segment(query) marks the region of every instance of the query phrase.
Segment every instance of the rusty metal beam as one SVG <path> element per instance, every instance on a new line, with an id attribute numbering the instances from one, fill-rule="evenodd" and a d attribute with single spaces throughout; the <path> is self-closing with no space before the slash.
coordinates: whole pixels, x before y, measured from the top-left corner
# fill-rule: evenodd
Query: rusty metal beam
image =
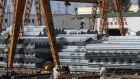
<path id="1" fill-rule="evenodd" d="M 105 31 L 108 36 L 108 16 L 107 18 L 108 9 L 109 3 L 108 5 L 109 1 L 110 0 L 102 0 L 102 5 L 100 5 L 99 6 L 101 11 L 99 12 L 101 12 L 100 15 L 100 33 L 99 34 L 101 39 L 103 34 L 104 29 Z M 100 0 L 98 0 L 98 3 L 100 4 Z"/>
<path id="2" fill-rule="evenodd" d="M 125 35 L 124 26 L 123 18 L 122 13 L 122 9 L 120 0 L 113 0 L 115 9 L 116 10 L 116 14 L 119 26 L 120 31 L 120 35 L 123 36 Z"/>
<path id="3" fill-rule="evenodd" d="M 30 16 L 31 8 L 32 8 L 33 0 L 27 0 L 25 7 L 23 20 L 23 26 L 26 25 L 24 26 L 28 25 L 28 21 Z"/>
<path id="4" fill-rule="evenodd" d="M 73 2 L 77 2 L 90 3 L 97 3 L 99 1 L 95 0 L 50 0 L 53 1 L 66 1 Z"/>
<path id="5" fill-rule="evenodd" d="M 14 11 L 15 7 L 16 0 L 11 0 L 13 9 L 14 12 L 15 10 Z"/>
<path id="6" fill-rule="evenodd" d="M 2 31 L 2 27 L 3 21 L 5 10 L 6 5 L 7 1 L 8 0 L 1 0 L 0 3 L 0 34 Z"/>
<path id="7" fill-rule="evenodd" d="M 35 11 L 36 15 L 36 19 L 37 25 L 41 26 L 42 24 L 42 20 L 41 11 L 40 4 L 39 0 L 34 0 Z"/>
<path id="8" fill-rule="evenodd" d="M 8 58 L 8 68 L 11 69 L 12 69 L 13 65 L 14 56 L 16 51 L 17 44 L 19 35 L 20 28 L 22 24 L 22 19 L 24 11 L 25 4 L 26 0 L 16 0 L 16 3 L 14 15 L 14 20 L 12 32 L 12 36 L 10 46 L 10 50 Z"/>
<path id="9" fill-rule="evenodd" d="M 59 65 L 58 51 L 56 41 L 55 35 L 53 22 L 51 10 L 50 4 L 50 0 L 40 0 L 40 4 L 41 6 L 42 12 L 44 19 L 44 20 L 46 27 L 48 37 L 50 45 L 51 53 L 53 58 L 54 64 L 55 65 Z"/>
<path id="10" fill-rule="evenodd" d="M 97 29 L 96 22 L 96 18 L 97 14 L 96 16 L 97 8 L 97 4 L 95 3 L 94 2 L 92 8 L 91 21 L 91 25 L 90 29 L 98 30 Z"/>

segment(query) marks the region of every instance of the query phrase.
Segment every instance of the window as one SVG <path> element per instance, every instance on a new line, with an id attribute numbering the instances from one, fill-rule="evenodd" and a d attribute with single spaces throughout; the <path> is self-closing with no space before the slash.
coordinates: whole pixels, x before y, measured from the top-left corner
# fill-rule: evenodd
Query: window
<path id="1" fill-rule="evenodd" d="M 115 26 L 116 25 L 119 23 L 115 22 Z"/>
<path id="2" fill-rule="evenodd" d="M 32 23 L 34 23 L 34 19 L 32 19 Z"/>
<path id="3" fill-rule="evenodd" d="M 5 19 L 5 23 L 7 23 L 7 21 L 9 20 Z"/>
<path id="4" fill-rule="evenodd" d="M 29 18 L 28 23 L 30 23 L 30 19 Z"/>

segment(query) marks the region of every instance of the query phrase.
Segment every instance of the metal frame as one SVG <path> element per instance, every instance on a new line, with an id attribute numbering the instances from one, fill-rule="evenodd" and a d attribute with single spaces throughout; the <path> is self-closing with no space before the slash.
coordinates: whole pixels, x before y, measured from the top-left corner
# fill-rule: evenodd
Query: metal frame
<path id="1" fill-rule="evenodd" d="M 22 24 L 22 17 L 24 12 L 24 8 L 25 6 L 26 0 L 16 0 L 15 10 L 14 15 L 14 19 L 12 32 L 12 36 L 10 46 L 10 50 L 8 58 L 8 68 L 11 69 L 12 69 L 13 65 L 14 56 L 16 51 L 17 44 L 20 30 L 20 28 Z"/>
<path id="2" fill-rule="evenodd" d="M 7 1 L 8 0 L 1 0 L 0 7 L 1 11 L 0 9 L 1 13 L 0 11 L 0 34 L 2 31 L 2 27 L 3 21 L 5 10 L 6 5 Z"/>

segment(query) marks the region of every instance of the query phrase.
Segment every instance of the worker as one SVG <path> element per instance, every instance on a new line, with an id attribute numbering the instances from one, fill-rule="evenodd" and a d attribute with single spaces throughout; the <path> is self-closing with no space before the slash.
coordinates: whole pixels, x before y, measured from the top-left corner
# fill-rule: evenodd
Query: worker
<path id="1" fill-rule="evenodd" d="M 100 69 L 99 67 L 99 73 L 100 79 L 107 79 L 106 73 L 106 69 L 107 68 L 103 67 L 103 65 L 99 65 Z"/>
<path id="2" fill-rule="evenodd" d="M 12 71 L 11 74 L 11 79 L 15 79 L 15 71 Z"/>
<path id="3" fill-rule="evenodd" d="M 70 70 L 68 65 L 66 65 L 65 68 L 65 74 L 70 74 Z"/>
<path id="4" fill-rule="evenodd" d="M 8 45 L 10 37 L 10 34 L 8 32 L 4 34 L 5 44 Z"/>
<path id="5" fill-rule="evenodd" d="M 79 28 L 82 29 L 84 28 L 84 25 L 85 23 L 83 19 L 82 22 L 80 24 L 81 27 Z"/>
<path id="6" fill-rule="evenodd" d="M 53 79 L 58 79 L 59 71 L 58 65 L 56 65 L 53 69 Z"/>

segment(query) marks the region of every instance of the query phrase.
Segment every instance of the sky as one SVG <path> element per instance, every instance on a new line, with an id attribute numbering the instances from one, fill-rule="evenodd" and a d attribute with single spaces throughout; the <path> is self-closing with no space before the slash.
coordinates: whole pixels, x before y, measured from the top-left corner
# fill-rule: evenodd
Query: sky
<path id="1" fill-rule="evenodd" d="M 53 15 L 55 12 L 55 14 L 60 13 L 64 13 L 62 14 L 66 13 L 66 8 L 64 4 L 64 2 L 52 1 L 51 2 L 51 6 Z M 91 6 L 91 4 L 83 3 L 71 3 L 71 7 L 70 5 L 67 9 L 68 14 L 75 14 L 75 12 L 74 8 L 77 7 Z M 12 7 L 11 0 L 8 0 L 7 6 L 8 5 L 5 10 L 6 11 L 11 12 L 12 11 Z M 34 14 L 35 13 L 34 6 L 34 4 L 31 11 L 31 14 Z M 137 0 L 131 0 L 132 4 L 137 4 Z M 55 6 L 55 7 L 54 8 L 54 6 Z M 8 9 L 8 7 L 9 7 L 9 8 Z"/>

